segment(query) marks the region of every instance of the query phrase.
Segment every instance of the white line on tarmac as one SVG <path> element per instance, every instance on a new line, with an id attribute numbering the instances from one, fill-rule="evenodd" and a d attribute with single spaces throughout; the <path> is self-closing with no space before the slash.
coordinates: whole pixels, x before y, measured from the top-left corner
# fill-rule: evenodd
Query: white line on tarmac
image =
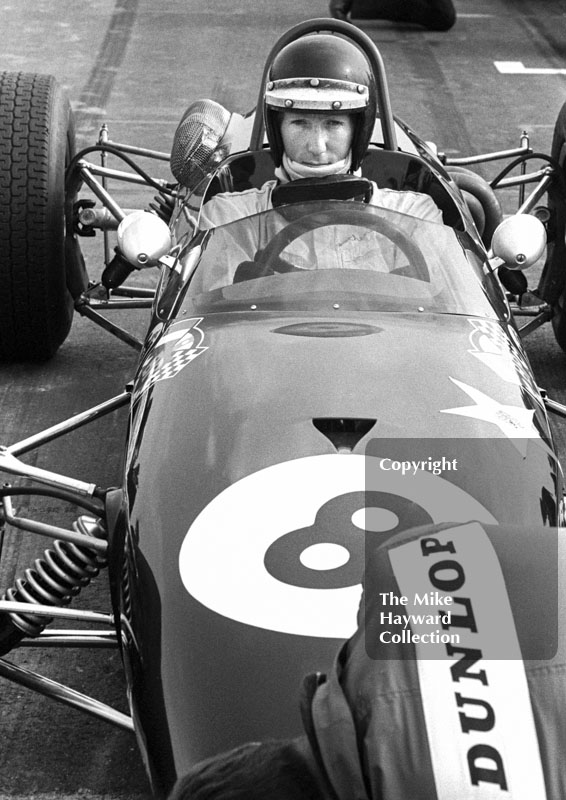
<path id="1" fill-rule="evenodd" d="M 566 68 L 526 68 L 522 62 L 506 61 L 495 61 L 494 64 L 497 70 L 503 74 L 539 75 L 566 75 Z"/>

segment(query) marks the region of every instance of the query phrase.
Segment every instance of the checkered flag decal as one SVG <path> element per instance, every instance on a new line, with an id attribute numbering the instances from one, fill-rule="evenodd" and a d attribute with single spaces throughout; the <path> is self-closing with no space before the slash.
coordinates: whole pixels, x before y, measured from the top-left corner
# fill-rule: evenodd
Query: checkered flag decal
<path id="1" fill-rule="evenodd" d="M 146 391 L 159 381 L 170 379 L 174 377 L 187 365 L 208 348 L 203 346 L 204 334 L 198 326 L 202 322 L 202 318 L 195 318 L 175 323 L 164 330 L 148 349 L 137 374 L 135 384 L 135 394 L 138 395 Z"/>

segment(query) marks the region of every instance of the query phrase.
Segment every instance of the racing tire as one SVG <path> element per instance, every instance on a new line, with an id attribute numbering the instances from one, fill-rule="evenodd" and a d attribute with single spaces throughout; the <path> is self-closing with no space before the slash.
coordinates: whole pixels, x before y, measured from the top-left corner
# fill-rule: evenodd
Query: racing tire
<path id="1" fill-rule="evenodd" d="M 549 227 L 549 239 L 546 261 L 541 279 L 541 295 L 553 308 L 552 324 L 555 338 L 562 351 L 566 352 L 566 246 L 565 242 L 566 220 L 566 198 L 564 190 L 564 180 L 552 184 L 548 194 L 548 206 L 550 214 Z M 558 115 L 554 129 L 551 155 L 560 165 L 562 176 L 566 180 L 566 103 L 564 103 Z"/>
<path id="2" fill-rule="evenodd" d="M 73 115 L 66 94 L 53 76 L 30 73 L 0 72 L 0 361 L 43 361 L 52 357 L 69 333 L 73 312 L 73 300 L 67 288 L 67 270 L 73 266 L 64 262 L 69 249 L 65 245 L 65 168 L 75 151 Z"/>
<path id="3" fill-rule="evenodd" d="M 503 220 L 503 214 L 499 201 L 489 183 L 480 176 L 465 167 L 449 166 L 447 171 L 462 193 L 467 203 L 483 243 L 488 250 L 491 245 L 491 240 L 496 229 Z"/>

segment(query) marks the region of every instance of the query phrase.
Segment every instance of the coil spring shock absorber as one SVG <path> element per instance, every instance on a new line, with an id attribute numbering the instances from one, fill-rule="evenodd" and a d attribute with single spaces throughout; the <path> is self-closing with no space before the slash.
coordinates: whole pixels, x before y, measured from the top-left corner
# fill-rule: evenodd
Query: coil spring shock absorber
<path id="1" fill-rule="evenodd" d="M 12 587 L 6 591 L 3 599 L 13 601 L 56 606 L 67 605 L 99 572 L 102 567 L 106 566 L 106 560 L 85 546 L 79 546 L 67 541 L 56 540 L 51 548 L 45 550 L 43 557 L 36 560 L 33 567 L 25 571 L 23 578 L 18 578 Z M 0 615 L 0 655 L 7 654 L 24 636 L 37 637 L 52 620 L 48 617 L 23 613 L 8 612 Z M 102 521 L 84 514 L 73 523 L 73 528 L 81 534 L 104 538 L 106 534 Z"/>

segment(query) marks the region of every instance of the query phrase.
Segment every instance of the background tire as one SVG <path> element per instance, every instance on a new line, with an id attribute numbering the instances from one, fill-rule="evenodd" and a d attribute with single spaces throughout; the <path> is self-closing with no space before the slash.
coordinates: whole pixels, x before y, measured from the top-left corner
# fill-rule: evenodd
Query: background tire
<path id="1" fill-rule="evenodd" d="M 566 353 L 566 246 L 565 242 L 566 220 L 566 199 L 563 181 L 554 181 L 550 188 L 548 195 L 548 208 L 550 213 L 549 230 L 549 243 L 547 249 L 547 256 L 539 289 L 540 297 L 553 307 L 552 324 L 556 341 Z M 561 165 L 562 175 L 566 177 L 566 103 L 564 103 L 558 115 L 554 130 L 551 155 Z"/>
<path id="2" fill-rule="evenodd" d="M 447 170 L 453 180 L 462 192 L 469 207 L 475 223 L 486 249 L 490 248 L 494 231 L 503 220 L 503 213 L 497 196 L 487 181 L 467 168 L 448 166 Z"/>
<path id="3" fill-rule="evenodd" d="M 0 76 L 0 361 L 28 360 L 39 361 L 50 358 L 66 338 L 71 326 L 73 305 L 67 286 L 65 255 L 65 167 L 75 151 L 73 118 L 69 102 L 63 90 L 52 76 L 29 73 L 2 72 Z"/>

